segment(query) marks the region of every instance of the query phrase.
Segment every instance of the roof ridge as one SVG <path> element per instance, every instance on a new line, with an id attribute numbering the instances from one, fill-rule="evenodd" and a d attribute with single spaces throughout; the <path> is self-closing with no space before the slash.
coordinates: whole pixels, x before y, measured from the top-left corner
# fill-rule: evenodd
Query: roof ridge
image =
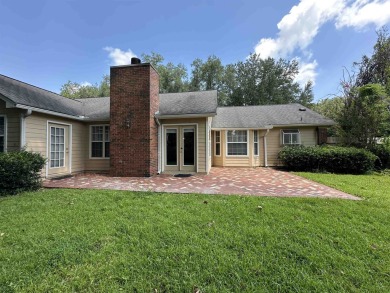
<path id="1" fill-rule="evenodd" d="M 177 94 L 190 93 L 206 92 L 218 91 L 217 92 L 219 91 L 214 89 L 212 90 L 202 90 L 194 91 L 196 90 L 192 91 L 177 92 L 165 93 L 159 93 L 159 95 Z"/>
<path id="2" fill-rule="evenodd" d="M 63 96 L 59 94 L 49 90 L 33 85 L 29 83 L 25 82 L 22 81 L 5 75 L 1 74 L 0 75 L 11 80 L 27 85 L 46 92 L 51 93 L 59 97 L 70 100 L 74 100 L 78 102 L 80 102 L 75 99 L 71 99 Z"/>
<path id="3" fill-rule="evenodd" d="M 289 103 L 287 104 L 273 104 L 257 105 L 253 105 L 237 106 L 218 106 L 218 108 L 241 108 L 258 107 L 263 107 L 280 106 L 297 105 L 306 107 L 298 103 Z"/>

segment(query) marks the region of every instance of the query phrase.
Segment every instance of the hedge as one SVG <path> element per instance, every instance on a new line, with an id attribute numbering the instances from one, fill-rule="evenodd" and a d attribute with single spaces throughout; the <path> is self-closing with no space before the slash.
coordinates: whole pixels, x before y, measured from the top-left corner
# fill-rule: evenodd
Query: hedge
<path id="1" fill-rule="evenodd" d="M 0 153 L 0 196 L 7 195 L 16 194 L 23 191 L 28 191 L 35 190 L 41 187 L 41 171 L 45 164 L 45 159 L 39 154 L 26 151 L 17 151 L 19 152 Z"/>
<path id="2" fill-rule="evenodd" d="M 369 147 L 369 151 L 376 155 L 378 158 L 375 163 L 375 168 L 378 169 L 383 169 L 390 168 L 390 146 L 387 144 L 376 144 L 378 145 L 371 146 Z"/>
<path id="3" fill-rule="evenodd" d="M 316 146 L 305 147 L 303 146 L 286 146 L 279 153 L 279 158 L 287 169 L 295 171 L 322 171 L 334 173 L 353 174 L 362 174 L 374 169 L 375 161 L 379 158 L 367 150 L 352 147 Z"/>

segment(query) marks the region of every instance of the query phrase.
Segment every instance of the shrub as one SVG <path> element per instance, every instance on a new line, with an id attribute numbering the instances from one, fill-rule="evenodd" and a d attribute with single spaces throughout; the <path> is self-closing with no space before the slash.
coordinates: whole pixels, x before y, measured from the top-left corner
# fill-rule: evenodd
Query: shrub
<path id="1" fill-rule="evenodd" d="M 289 146 L 283 148 L 279 153 L 279 157 L 287 169 L 295 171 L 323 171 L 335 173 L 352 174 L 361 174 L 374 169 L 374 165 L 377 158 L 376 156 L 367 150 L 350 147 L 341 147 L 319 146 L 308 147 L 300 146 Z"/>
<path id="2" fill-rule="evenodd" d="M 375 168 L 378 169 L 383 169 L 390 168 L 390 145 L 386 144 L 378 144 L 369 147 L 369 151 L 376 155 L 378 158 L 375 163 Z"/>
<path id="3" fill-rule="evenodd" d="M 39 154 L 26 151 L 21 151 L 17 152 L 0 153 L 0 195 L 16 194 L 23 191 L 35 190 L 41 187 L 41 171 L 45 164 L 45 159 Z"/>

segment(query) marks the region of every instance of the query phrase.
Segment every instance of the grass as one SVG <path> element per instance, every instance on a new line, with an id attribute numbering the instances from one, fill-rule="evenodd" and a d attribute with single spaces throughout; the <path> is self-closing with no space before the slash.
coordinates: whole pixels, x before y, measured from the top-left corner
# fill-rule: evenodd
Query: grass
<path id="1" fill-rule="evenodd" d="M 185 195 L 85 190 L 44 190 L 12 197 L 0 198 L 0 292 L 193 292 L 197 288 L 203 292 L 390 292 L 390 194 L 390 176 L 370 175 L 359 176 L 299 173 L 303 176 L 365 198 L 361 201 L 326 199 Z"/>

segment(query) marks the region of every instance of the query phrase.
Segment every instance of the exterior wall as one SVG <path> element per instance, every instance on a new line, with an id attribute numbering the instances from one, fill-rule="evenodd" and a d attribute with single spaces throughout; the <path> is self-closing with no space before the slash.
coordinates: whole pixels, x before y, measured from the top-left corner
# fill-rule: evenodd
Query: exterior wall
<path id="1" fill-rule="evenodd" d="M 253 130 L 249 130 L 249 134 L 248 138 L 249 148 L 248 156 L 227 156 L 226 131 L 221 129 L 221 156 L 215 156 L 215 137 L 214 135 L 215 131 L 212 131 L 212 157 L 213 166 L 234 167 L 248 167 L 265 166 L 264 149 L 264 137 L 266 134 L 267 156 L 268 166 L 276 166 L 280 165 L 278 158 L 278 154 L 282 147 L 281 134 L 281 129 L 288 129 L 288 127 L 281 128 L 273 128 L 267 134 L 266 130 L 259 130 L 259 156 L 254 156 L 254 134 Z M 307 146 L 317 145 L 317 131 L 316 127 L 299 127 L 301 138 L 301 144 Z M 295 129 L 298 127 L 289 127 Z"/>
<path id="2" fill-rule="evenodd" d="M 6 133 L 7 140 L 6 145 L 6 151 L 15 151 L 20 149 L 20 116 L 23 111 L 19 109 L 11 108 L 6 108 L 6 104 L 5 101 L 1 100 L 1 95 L 0 98 L 0 115 L 5 116 L 6 118 L 6 122 L 7 126 Z"/>
<path id="3" fill-rule="evenodd" d="M 26 148 L 31 151 L 38 152 L 47 159 L 47 132 L 48 122 L 70 124 L 72 129 L 71 170 L 72 173 L 83 172 L 85 169 L 85 161 L 88 156 L 88 129 L 86 125 L 81 122 L 49 115 L 33 112 L 31 116 L 29 116 L 25 119 L 26 131 Z"/>
<path id="4" fill-rule="evenodd" d="M 107 125 L 111 124 L 107 121 L 102 121 L 100 122 L 94 122 L 88 123 L 86 124 L 87 138 L 87 142 L 85 158 L 84 163 L 85 161 L 85 172 L 107 173 L 109 172 L 110 168 L 110 158 L 91 158 L 91 137 L 90 126 L 93 125 Z"/>
<path id="5" fill-rule="evenodd" d="M 268 165 L 271 166 L 277 166 L 281 164 L 277 158 L 279 152 L 283 146 L 281 139 L 281 130 L 284 129 L 292 129 L 292 128 L 300 130 L 301 140 L 301 144 L 305 146 L 312 146 L 317 144 L 317 132 L 316 127 L 286 127 L 282 128 L 272 128 L 267 136 L 267 143 Z"/>
<path id="6" fill-rule="evenodd" d="M 158 173 L 158 127 L 154 119 L 154 115 L 158 111 L 159 105 L 159 76 L 153 67 L 148 64 L 140 64 L 135 65 L 111 67 L 110 75 L 111 79 L 110 100 L 110 174 L 113 176 L 132 176 L 137 177 L 150 176 Z"/>
<path id="7" fill-rule="evenodd" d="M 168 125 L 193 124 L 198 123 L 197 143 L 198 147 L 197 152 L 197 167 L 199 173 L 207 173 L 206 164 L 207 157 L 206 152 L 206 128 L 207 118 L 195 118 L 191 119 L 164 119 L 159 122 L 163 125 Z"/>

